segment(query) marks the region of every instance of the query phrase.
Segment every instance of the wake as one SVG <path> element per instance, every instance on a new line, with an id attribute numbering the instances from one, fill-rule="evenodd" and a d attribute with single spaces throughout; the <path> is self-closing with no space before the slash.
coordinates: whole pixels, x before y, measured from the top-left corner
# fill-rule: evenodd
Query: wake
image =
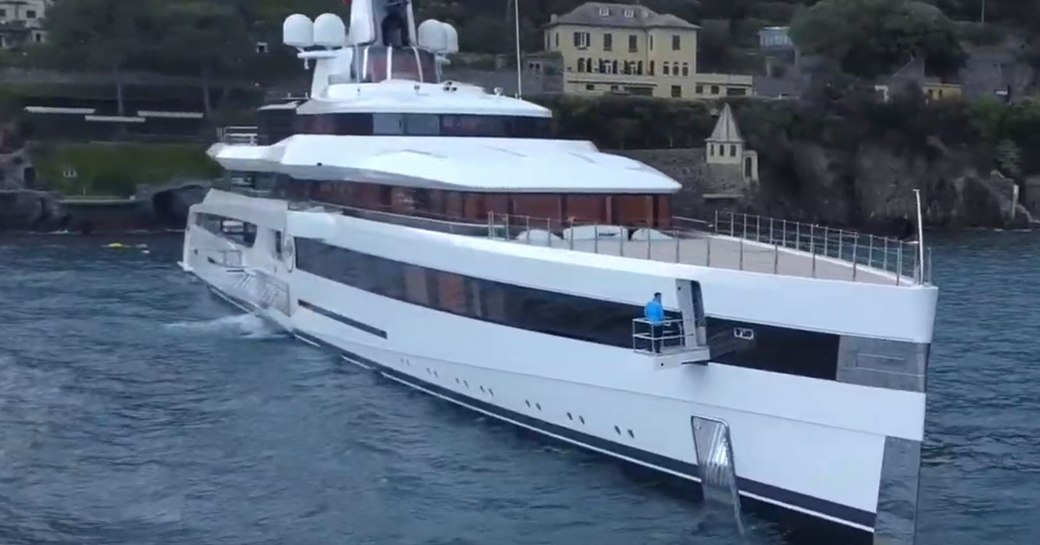
<path id="1" fill-rule="evenodd" d="M 233 336 L 241 338 L 263 340 L 281 338 L 285 338 L 285 332 L 273 324 L 254 314 L 241 314 L 208 320 L 176 322 L 164 325 L 165 329 L 186 333 L 225 336 Z"/>

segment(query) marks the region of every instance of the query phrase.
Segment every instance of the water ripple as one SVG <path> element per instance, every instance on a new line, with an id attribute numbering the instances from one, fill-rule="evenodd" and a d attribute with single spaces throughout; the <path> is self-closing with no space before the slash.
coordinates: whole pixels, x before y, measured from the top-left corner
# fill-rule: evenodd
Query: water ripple
<path id="1" fill-rule="evenodd" d="M 235 315 L 175 266 L 180 240 L 142 239 L 151 249 L 105 250 L 101 239 L 35 237 L 30 241 L 0 241 L 0 442 L 0 543 L 7 544 L 381 544 L 533 544 L 558 543 L 726 545 L 741 542 L 725 513 L 704 509 L 598 456 L 557 445 L 403 388 L 276 333 L 256 317 Z M 927 545 L 1029 543 L 1040 531 L 1040 453 L 1034 445 L 1040 431 L 1040 398 L 1033 392 L 1040 379 L 1039 353 L 1040 243 L 1034 234 L 982 234 L 939 239 L 934 261 L 942 293 L 929 380 L 928 435 L 924 450 L 919 541 Z M 771 524 L 749 519 L 752 535 L 742 543 L 777 545 L 781 542 Z"/>

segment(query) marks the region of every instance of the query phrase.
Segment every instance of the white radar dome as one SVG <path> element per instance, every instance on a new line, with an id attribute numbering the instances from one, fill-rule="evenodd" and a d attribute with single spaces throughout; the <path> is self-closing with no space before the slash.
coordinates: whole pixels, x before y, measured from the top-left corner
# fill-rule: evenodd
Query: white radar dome
<path id="1" fill-rule="evenodd" d="M 329 48 L 340 48 L 345 46 L 347 37 L 345 22 L 337 15 L 329 13 L 324 13 L 316 18 L 314 22 L 314 45 Z"/>
<path id="2" fill-rule="evenodd" d="M 448 33 L 445 24 L 435 19 L 429 19 L 421 23 L 419 27 L 417 39 L 419 43 L 419 47 L 439 53 L 447 52 L 448 42 Z"/>
<path id="3" fill-rule="evenodd" d="M 443 23 L 445 34 L 446 32 L 446 48 L 445 52 L 450 54 L 459 52 L 459 46 L 458 33 L 454 26 L 447 23 Z"/>
<path id="4" fill-rule="evenodd" d="M 286 18 L 283 24 L 283 42 L 285 45 L 299 49 L 310 47 L 314 45 L 314 25 L 308 16 L 300 14 L 293 14 Z"/>

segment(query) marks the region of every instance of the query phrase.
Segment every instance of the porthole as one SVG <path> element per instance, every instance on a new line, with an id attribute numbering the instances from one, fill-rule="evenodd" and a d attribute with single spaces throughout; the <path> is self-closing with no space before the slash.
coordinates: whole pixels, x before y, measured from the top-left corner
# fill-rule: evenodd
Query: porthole
<path id="1" fill-rule="evenodd" d="M 621 432 L 619 427 L 615 425 L 614 427 L 616 434 L 621 435 Z"/>
<path id="2" fill-rule="evenodd" d="M 468 389 L 469 388 L 468 381 L 464 380 L 463 382 L 465 387 Z"/>
<path id="3" fill-rule="evenodd" d="M 541 411 L 542 409 L 539 403 L 536 403 L 536 406 L 537 410 Z"/>
<path id="4" fill-rule="evenodd" d="M 483 393 L 485 393 L 485 388 L 482 386 L 480 386 L 480 391 Z"/>
<path id="5" fill-rule="evenodd" d="M 567 416 L 569 420 L 573 420 L 573 417 L 571 413 L 569 412 L 567 412 Z"/>
<path id="6" fill-rule="evenodd" d="M 461 384 L 460 379 L 456 377 L 455 380 L 456 384 Z"/>
<path id="7" fill-rule="evenodd" d="M 580 423 L 584 425 L 585 423 L 585 418 L 584 420 L 583 416 L 579 416 L 579 419 Z"/>
<path id="8" fill-rule="evenodd" d="M 488 387 L 488 392 L 491 397 L 494 397 L 494 394 L 493 389 L 489 388 Z"/>
<path id="9" fill-rule="evenodd" d="M 633 431 L 630 429 L 627 430 L 627 431 L 630 438 L 634 438 L 635 437 Z"/>
<path id="10" fill-rule="evenodd" d="M 435 369 L 433 372 L 434 376 L 439 378 L 439 375 L 437 371 Z"/>
<path id="11" fill-rule="evenodd" d="M 529 409 L 531 406 L 531 404 L 529 400 L 525 400 L 526 405 Z"/>

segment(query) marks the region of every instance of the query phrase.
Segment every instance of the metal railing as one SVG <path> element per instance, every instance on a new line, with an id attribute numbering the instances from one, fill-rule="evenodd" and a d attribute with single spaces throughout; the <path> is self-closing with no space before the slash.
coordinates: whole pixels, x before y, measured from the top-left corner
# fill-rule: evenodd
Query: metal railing
<path id="1" fill-rule="evenodd" d="M 394 211 L 390 206 L 384 209 L 356 207 L 309 198 L 296 198 L 289 201 L 290 210 L 317 209 L 380 222 L 460 235 L 481 237 L 606 254 L 776 274 L 903 285 L 926 285 L 932 283 L 931 248 L 920 249 L 916 241 L 905 241 L 819 225 L 745 214 L 717 212 L 712 222 L 673 215 L 667 227 L 607 225 L 530 216 L 489 212 L 486 224 L 448 215 Z"/>
<path id="2" fill-rule="evenodd" d="M 295 211 L 304 211 L 318 208 L 327 211 L 353 217 L 397 225 L 466 236 L 486 237 L 488 232 L 486 224 L 451 216 L 425 212 L 421 215 L 417 215 L 391 211 L 389 209 L 363 208 L 314 200 L 294 200 L 289 202 L 289 209 Z"/>
<path id="3" fill-rule="evenodd" d="M 596 253 L 767 273 L 903 285 L 931 284 L 931 249 L 920 252 L 916 242 L 909 242 L 823 226 L 751 215 L 717 212 L 714 223 L 682 217 L 672 217 L 669 227 L 661 227 L 608 225 L 489 212 L 486 232 L 489 238 Z"/>
<path id="4" fill-rule="evenodd" d="M 906 283 L 909 278 L 913 284 L 931 284 L 931 248 L 925 248 L 923 264 L 917 241 L 907 241 L 814 224 L 810 224 L 760 216 L 716 211 L 712 233 L 781 249 L 806 253 L 815 263 L 815 259 L 833 259 L 849 264 L 853 278 L 864 268 L 892 274 L 894 284 Z"/>
<path id="5" fill-rule="evenodd" d="M 635 351 L 649 354 L 658 353 L 665 354 L 678 352 L 689 346 L 697 346 L 696 332 L 685 332 L 683 319 L 666 319 L 658 323 L 656 329 L 652 323 L 645 318 L 634 318 L 632 322 L 632 347 Z"/>
<path id="6" fill-rule="evenodd" d="M 257 145 L 258 139 L 258 127 L 254 126 L 230 126 L 226 127 L 221 127 L 217 129 L 217 139 L 220 143 L 235 145 Z"/>

